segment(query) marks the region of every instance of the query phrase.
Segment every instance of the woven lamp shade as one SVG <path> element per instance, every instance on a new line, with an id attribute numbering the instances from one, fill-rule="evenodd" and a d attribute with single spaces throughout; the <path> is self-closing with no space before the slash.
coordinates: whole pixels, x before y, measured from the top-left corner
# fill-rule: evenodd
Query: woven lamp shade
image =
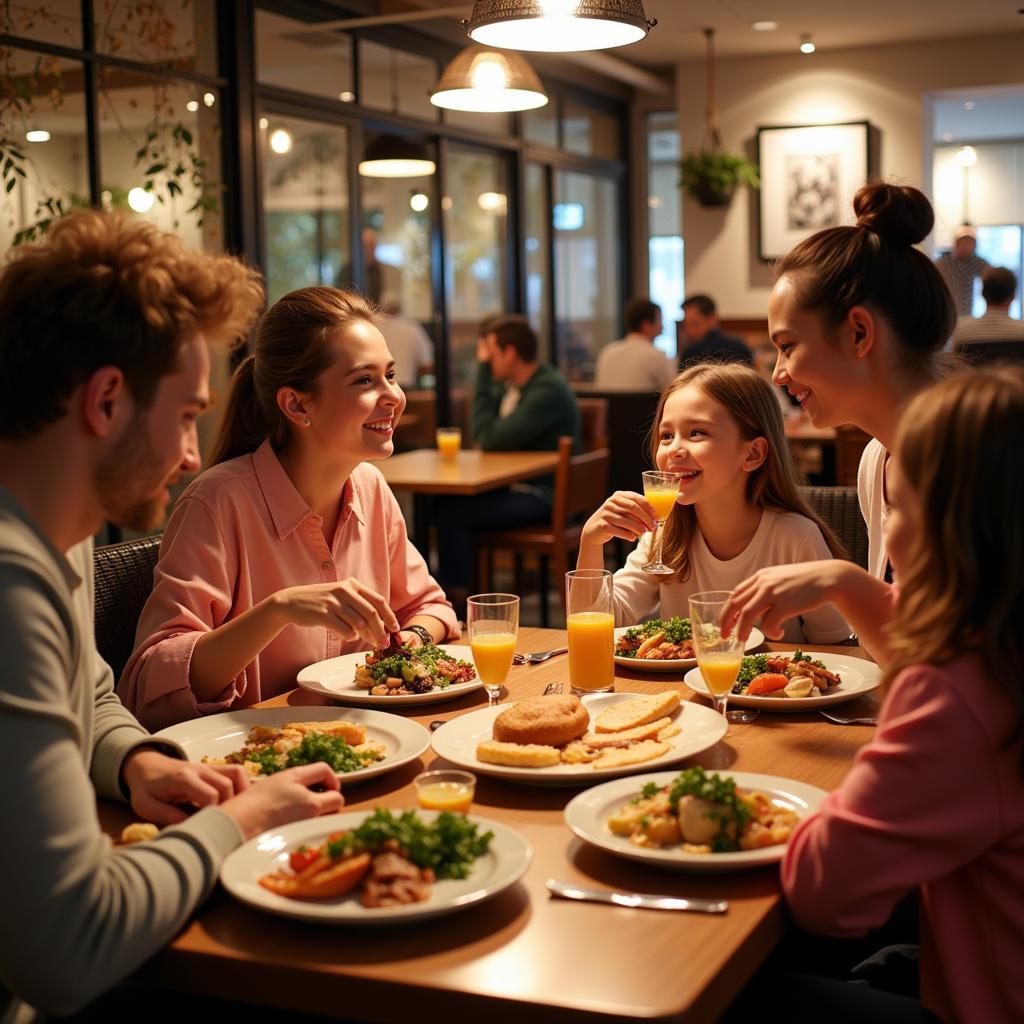
<path id="1" fill-rule="evenodd" d="M 475 45 L 463 49 L 448 65 L 430 98 L 432 103 L 442 108 L 478 112 L 506 112 L 533 109 L 546 105 L 548 100 L 537 74 L 524 57 L 512 52 L 499 52 L 484 46 Z"/>
<path id="2" fill-rule="evenodd" d="M 642 0 L 475 0 L 471 16 L 464 24 L 471 39 L 480 44 L 518 50 L 553 52 L 569 52 L 608 48 L 636 42 L 645 37 L 655 21 L 646 17 Z"/>

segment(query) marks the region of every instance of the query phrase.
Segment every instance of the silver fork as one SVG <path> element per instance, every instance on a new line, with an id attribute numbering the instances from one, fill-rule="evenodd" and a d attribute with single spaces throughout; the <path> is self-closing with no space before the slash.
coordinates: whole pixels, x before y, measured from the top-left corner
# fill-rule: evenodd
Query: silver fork
<path id="1" fill-rule="evenodd" d="M 539 652 L 534 652 L 527 654 L 515 653 L 513 656 L 513 663 L 518 665 L 525 664 L 540 664 L 555 656 L 567 653 L 568 647 Z"/>
<path id="2" fill-rule="evenodd" d="M 821 715 L 834 723 L 846 725 L 866 725 L 873 726 L 877 725 L 877 718 L 869 716 L 855 716 L 851 717 L 843 716 L 834 712 L 830 712 L 823 709 L 819 709 Z"/>

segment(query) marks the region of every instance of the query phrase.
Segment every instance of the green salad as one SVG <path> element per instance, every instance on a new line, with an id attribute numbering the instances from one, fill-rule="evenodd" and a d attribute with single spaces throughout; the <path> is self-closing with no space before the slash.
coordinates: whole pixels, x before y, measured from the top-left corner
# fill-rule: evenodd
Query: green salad
<path id="1" fill-rule="evenodd" d="M 617 640 L 615 653 L 621 657 L 632 658 L 651 657 L 643 648 L 645 643 L 662 634 L 658 647 L 667 644 L 678 649 L 661 653 L 657 657 L 684 658 L 693 658 L 691 622 L 688 618 L 674 616 L 667 619 L 653 619 L 640 625 L 627 629 Z"/>

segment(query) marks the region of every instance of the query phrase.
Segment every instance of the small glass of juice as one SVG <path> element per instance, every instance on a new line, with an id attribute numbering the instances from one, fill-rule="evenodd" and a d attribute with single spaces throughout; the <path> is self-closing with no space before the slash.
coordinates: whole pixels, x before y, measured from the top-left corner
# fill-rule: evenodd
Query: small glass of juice
<path id="1" fill-rule="evenodd" d="M 612 574 L 606 570 L 573 570 L 566 573 L 566 600 L 569 659 L 569 679 L 572 690 L 575 694 L 606 692 L 614 689 L 614 607 Z"/>
<path id="2" fill-rule="evenodd" d="M 465 814 L 469 811 L 475 793 L 476 777 L 473 773 L 459 770 L 438 770 L 421 773 L 414 780 L 417 801 L 421 808 Z"/>
<path id="3" fill-rule="evenodd" d="M 727 702 L 740 670 L 745 649 L 734 629 L 728 638 L 721 635 L 722 614 L 730 594 L 727 590 L 693 594 L 690 598 L 689 605 L 693 641 L 699 670 L 711 696 L 715 709 L 731 722 L 749 722 L 758 716 L 758 710 L 727 710 Z"/>
<path id="4" fill-rule="evenodd" d="M 443 458 L 455 460 L 461 447 L 461 429 L 457 427 L 438 427 L 435 434 L 437 449 Z"/>

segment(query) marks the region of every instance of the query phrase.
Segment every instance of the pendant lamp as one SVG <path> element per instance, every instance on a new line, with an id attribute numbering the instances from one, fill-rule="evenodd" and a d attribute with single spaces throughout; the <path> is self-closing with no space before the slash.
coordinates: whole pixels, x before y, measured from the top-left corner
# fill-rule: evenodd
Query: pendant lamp
<path id="1" fill-rule="evenodd" d="M 475 0 L 471 17 L 463 22 L 471 39 L 480 44 L 516 50 L 555 52 L 582 51 L 609 48 L 636 42 L 645 37 L 656 21 L 646 17 L 642 0 Z"/>
<path id="2" fill-rule="evenodd" d="M 512 52 L 500 52 L 478 44 L 462 49 L 446 68 L 430 98 L 434 105 L 448 109 L 476 112 L 507 112 L 534 109 L 545 105 L 548 100 L 537 74 L 524 57 Z"/>
<path id="3" fill-rule="evenodd" d="M 391 134 L 382 134 L 374 137 L 367 144 L 363 160 L 358 165 L 359 174 L 366 177 L 393 178 L 419 177 L 434 174 L 437 166 L 430 158 L 426 145 L 403 137 Z"/>

